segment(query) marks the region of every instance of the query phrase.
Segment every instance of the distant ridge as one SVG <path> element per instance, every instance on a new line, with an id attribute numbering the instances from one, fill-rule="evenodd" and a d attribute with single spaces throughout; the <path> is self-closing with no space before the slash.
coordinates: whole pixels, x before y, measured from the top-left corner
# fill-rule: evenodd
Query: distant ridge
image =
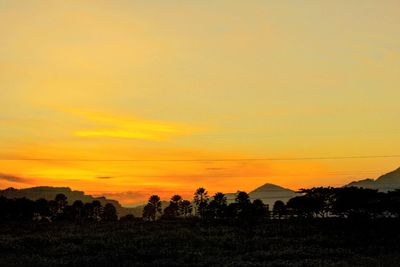
<path id="1" fill-rule="evenodd" d="M 397 190 L 395 189 L 400 189 L 400 168 L 397 169 L 384 175 L 383 175 L 376 179 L 377 180 L 371 179 L 366 179 L 352 182 L 345 186 L 351 186 L 367 188 L 372 189 L 376 189 L 383 192 L 392 191 Z"/>

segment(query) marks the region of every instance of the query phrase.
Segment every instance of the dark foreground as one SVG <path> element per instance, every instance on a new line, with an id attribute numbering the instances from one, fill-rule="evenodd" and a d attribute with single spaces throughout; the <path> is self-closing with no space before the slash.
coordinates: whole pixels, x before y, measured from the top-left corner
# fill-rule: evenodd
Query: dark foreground
<path id="1" fill-rule="evenodd" d="M 231 225 L 207 225 L 196 222 L 161 222 L 151 223 L 135 222 L 88 225 L 57 224 L 45 225 L 19 224 L 0 224 L 0 266 L 400 266 L 400 225 L 399 220 L 384 220 L 356 222 L 335 220 L 291 221 L 272 221 L 248 228 Z"/>

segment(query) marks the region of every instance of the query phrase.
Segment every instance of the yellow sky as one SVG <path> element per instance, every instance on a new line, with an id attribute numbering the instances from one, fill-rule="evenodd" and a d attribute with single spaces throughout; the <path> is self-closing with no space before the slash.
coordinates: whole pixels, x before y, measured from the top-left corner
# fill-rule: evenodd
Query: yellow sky
<path id="1" fill-rule="evenodd" d="M 248 160 L 220 161 L 224 159 L 296 158 L 383 155 L 400 155 L 400 89 L 400 4 L 397 0 L 333 1 L 97 1 L 28 1 L 0 0 L 0 159 L 0 188 L 11 186 L 19 188 L 40 185 L 67 186 L 94 194 L 107 194 L 128 205 L 159 192 L 164 198 L 176 192 L 189 197 L 197 186 L 206 186 L 211 192 L 222 191 L 250 190 L 267 182 L 274 183 L 295 189 L 318 185 L 341 185 L 358 178 L 375 177 L 400 166 L 400 158 L 343 159 L 337 160 Z M 43 159 L 39 160 L 7 160 L 3 159 Z"/>

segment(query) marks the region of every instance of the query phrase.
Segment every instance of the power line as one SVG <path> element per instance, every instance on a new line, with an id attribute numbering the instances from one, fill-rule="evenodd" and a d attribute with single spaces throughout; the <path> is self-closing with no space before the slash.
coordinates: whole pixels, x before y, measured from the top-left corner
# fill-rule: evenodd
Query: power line
<path id="1" fill-rule="evenodd" d="M 218 174 L 198 174 L 194 175 L 189 174 L 185 175 L 123 175 L 125 176 L 116 175 L 108 178 L 105 180 L 111 180 L 117 178 L 265 178 L 273 175 L 264 174 L 238 175 L 232 175 L 226 174 L 222 175 Z M 330 173 L 324 174 L 321 176 L 347 176 L 370 175 L 376 175 L 383 174 L 384 171 L 381 172 L 358 173 L 356 173 L 340 174 Z M 298 176 L 307 177 L 311 174 L 288 174 L 284 176 L 293 177 L 300 177 Z M 57 174 L 57 177 L 70 177 L 70 175 L 63 175 Z M 322 177 L 323 179 L 328 177 Z"/>
<path id="2" fill-rule="evenodd" d="M 334 160 L 357 159 L 363 159 L 386 158 L 400 158 L 400 155 L 374 155 L 362 156 L 343 156 L 321 157 L 298 157 L 276 158 L 234 158 L 200 159 L 74 159 L 70 158 L 70 159 L 63 158 L 59 159 L 53 158 L 0 158 L 0 161 L 43 161 L 66 162 L 238 162 L 261 161 L 295 161 L 318 160 Z"/>

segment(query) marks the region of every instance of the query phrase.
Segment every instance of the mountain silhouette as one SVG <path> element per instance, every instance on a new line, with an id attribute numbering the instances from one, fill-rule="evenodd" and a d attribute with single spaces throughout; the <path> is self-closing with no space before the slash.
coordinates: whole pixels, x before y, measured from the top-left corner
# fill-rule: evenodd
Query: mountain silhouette
<path id="1" fill-rule="evenodd" d="M 274 184 L 267 183 L 262 186 L 257 188 L 249 193 L 249 195 L 252 200 L 256 199 L 260 199 L 261 200 L 266 204 L 272 207 L 274 203 L 278 200 L 280 200 L 286 203 L 289 199 L 294 197 L 298 195 L 299 194 L 294 191 Z"/>
<path id="2" fill-rule="evenodd" d="M 372 189 L 376 189 L 383 192 L 392 191 L 397 190 L 395 189 L 400 189 L 400 168 L 397 169 L 384 175 L 383 175 L 376 179 L 377 180 L 371 179 L 366 179 L 352 182 L 345 186 L 352 186 L 366 188 Z"/>
<path id="3" fill-rule="evenodd" d="M 278 200 L 280 200 L 286 203 L 289 199 L 298 195 L 299 194 L 294 191 L 271 183 L 267 183 L 263 185 L 250 192 L 249 195 L 251 200 L 259 199 L 263 201 L 264 204 L 268 205 L 272 208 L 273 204 Z M 228 203 L 230 203 L 234 202 L 236 197 L 236 193 L 228 193 L 226 195 Z"/>

